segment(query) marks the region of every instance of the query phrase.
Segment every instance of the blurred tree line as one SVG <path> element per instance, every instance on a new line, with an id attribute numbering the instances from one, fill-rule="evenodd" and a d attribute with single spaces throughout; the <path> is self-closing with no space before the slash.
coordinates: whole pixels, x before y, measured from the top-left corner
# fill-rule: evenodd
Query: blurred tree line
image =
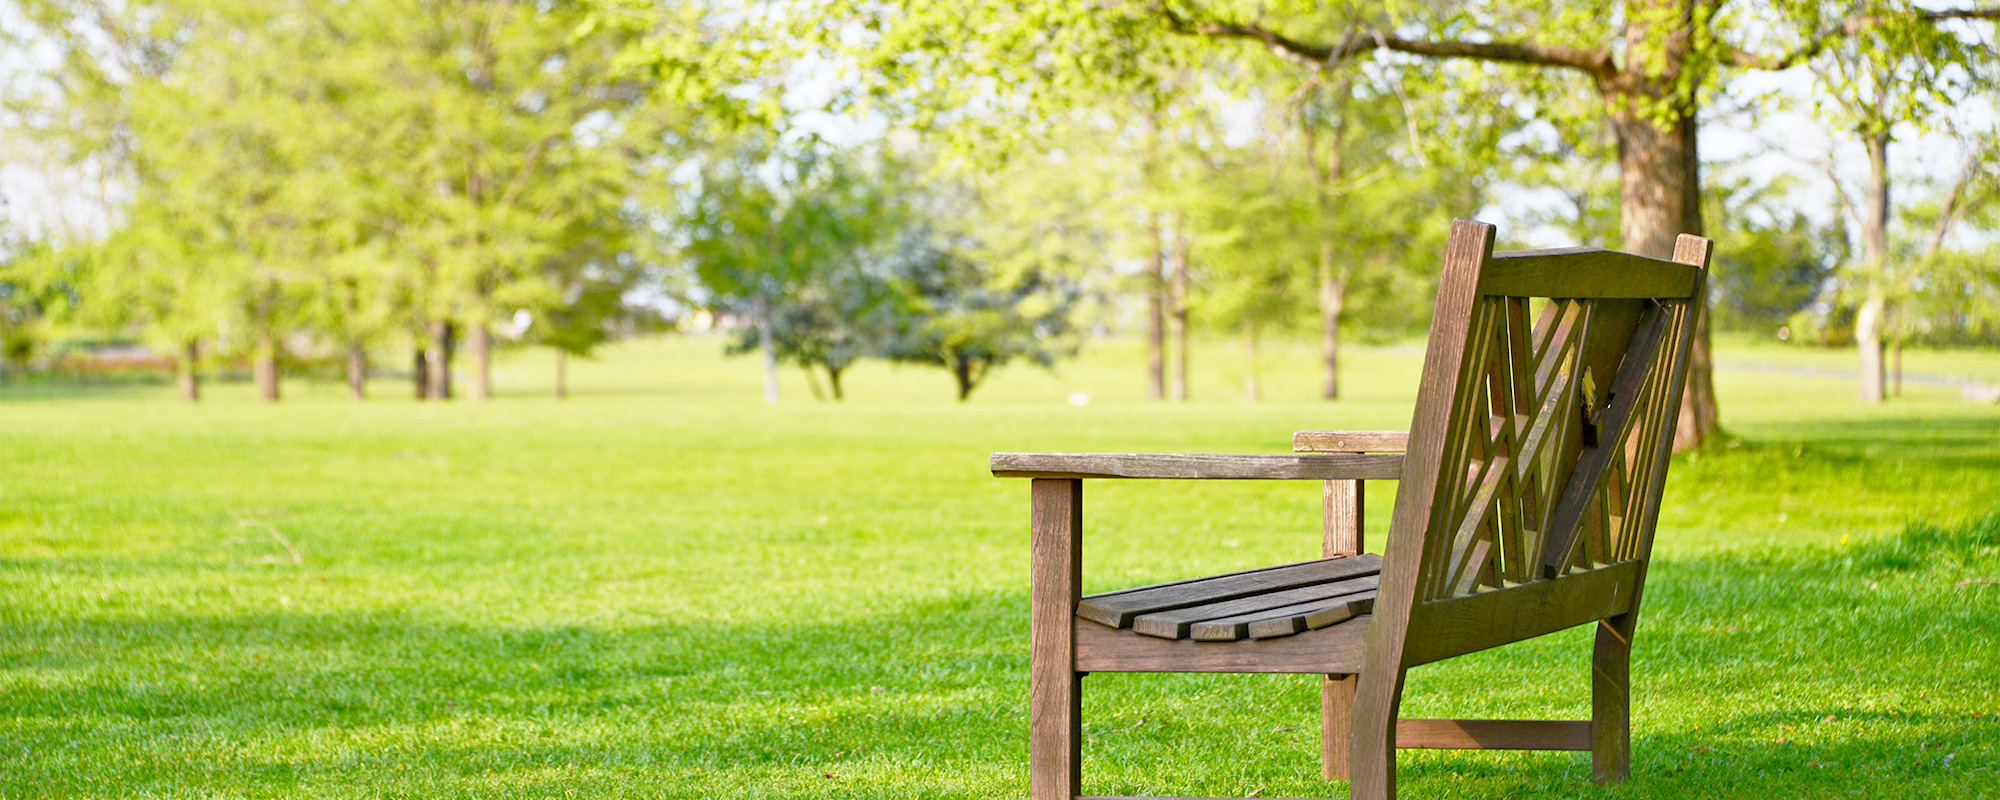
<path id="1" fill-rule="evenodd" d="M 17 370 L 54 330 L 131 331 L 171 360 L 186 398 L 216 366 L 247 362 L 260 398 L 278 399 L 280 371 L 306 362 L 338 364 L 356 398 L 391 353 L 419 398 L 489 397 L 495 348 L 542 344 L 564 359 L 700 310 L 734 326 L 729 350 L 758 356 L 773 401 L 779 365 L 803 367 L 816 394 L 839 400 L 844 372 L 866 357 L 927 365 L 951 374 L 961 400 L 1007 363 L 1050 364 L 1074 352 L 1092 326 L 1142 331 L 1151 396 L 1185 399 L 1192 332 L 1240 340 L 1246 397 L 1259 396 L 1259 344 L 1271 335 L 1319 340 L 1324 398 L 1340 396 L 1342 343 L 1424 330 L 1441 235 L 1450 216 L 1492 215 L 1579 241 L 1652 253 L 1682 230 L 1718 238 L 1713 324 L 1720 330 L 1862 346 L 1863 399 L 1880 399 L 1885 345 L 1992 343 L 2000 333 L 1994 134 L 1951 127 L 1950 107 L 1995 98 L 1988 11 L 1776 2 L 1730 16 L 1671 1 L 1504 11 L 1323 5 L 980 3 L 661 4 L 631 0 L 29 0 L 6 33 L 27 57 L 4 98 L 8 141 L 74 173 L 100 176 L 101 230 L 12 230 L 0 247 L 0 345 Z M 1869 154 L 1861 186 L 1828 155 L 1826 213 L 1801 211 L 1812 176 L 1764 177 L 1696 155 L 1701 110 L 1749 116 L 1786 105 Z M 1949 186 L 1889 174 L 1889 145 L 1923 133 L 1961 143 L 1965 162 Z M 1810 101 L 1730 93 L 1729 75 L 1797 67 L 1814 72 Z M 1683 431 L 1698 440 L 1716 422 L 1702 354 Z M 1498 205 L 1532 190 L 1553 190 L 1562 201 L 1541 212 Z M 880 125 L 883 135 L 828 135 Z"/>

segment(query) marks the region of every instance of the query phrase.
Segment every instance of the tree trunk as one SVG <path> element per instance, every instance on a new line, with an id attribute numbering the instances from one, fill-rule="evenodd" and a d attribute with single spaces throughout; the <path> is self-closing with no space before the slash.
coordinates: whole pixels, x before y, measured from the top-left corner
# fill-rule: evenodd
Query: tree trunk
<path id="1" fill-rule="evenodd" d="M 958 400 L 962 403 L 967 401 L 974 387 L 971 361 L 963 357 L 954 357 L 953 364 L 953 374 L 957 384 Z"/>
<path id="2" fill-rule="evenodd" d="M 191 402 L 199 400 L 199 339 L 191 338 L 184 342 L 180 356 L 176 360 L 176 380 L 178 397 Z"/>
<path id="3" fill-rule="evenodd" d="M 1883 331 L 1886 311 L 1887 231 L 1890 216 L 1888 177 L 1888 131 L 1871 132 L 1865 137 L 1870 167 L 1868 214 L 1863 220 L 1862 236 L 1867 266 L 1863 301 L 1856 316 L 1855 333 L 1859 356 L 1858 397 L 1863 403 L 1880 403 L 1884 396 Z"/>
<path id="4" fill-rule="evenodd" d="M 1152 253 L 1145 281 L 1148 305 L 1148 398 L 1158 400 L 1165 399 L 1165 313 L 1167 285 L 1165 272 L 1164 241 L 1158 213 L 1148 212 L 1148 235 Z"/>
<path id="5" fill-rule="evenodd" d="M 557 400 L 564 400 L 568 397 L 567 376 L 567 353 L 564 349 L 556 348 L 555 353 L 554 395 Z"/>
<path id="6" fill-rule="evenodd" d="M 1322 395 L 1324 399 L 1335 400 L 1339 397 L 1338 362 L 1339 341 L 1338 326 L 1344 303 L 1344 281 L 1336 279 L 1334 263 L 1335 243 L 1329 238 L 1321 241 L 1319 272 L 1319 301 L 1322 331 L 1323 382 Z"/>
<path id="7" fill-rule="evenodd" d="M 452 398 L 450 369 L 455 342 L 455 327 L 451 322 L 439 320 L 430 323 L 430 334 L 429 351 L 426 355 L 427 379 L 427 392 L 430 399 L 447 400 Z"/>
<path id="8" fill-rule="evenodd" d="M 1339 397 L 1338 363 L 1339 340 L 1338 327 L 1344 304 L 1344 292 L 1347 274 L 1336 265 L 1336 232 L 1339 228 L 1336 217 L 1339 183 L 1344 180 L 1344 151 L 1348 90 L 1343 86 L 1336 102 L 1340 112 L 1335 119 L 1326 159 L 1318 177 L 1316 199 L 1323 229 L 1319 255 L 1319 302 L 1322 329 L 1323 399 L 1334 400 Z M 1308 143 L 1308 156 L 1312 152 Z"/>
<path id="9" fill-rule="evenodd" d="M 1245 353 L 1246 375 L 1242 398 L 1254 402 L 1260 401 L 1262 396 L 1258 365 L 1258 329 L 1254 322 L 1246 320 L 1241 323 Z"/>
<path id="10" fill-rule="evenodd" d="M 805 377 L 810 392 L 816 402 L 827 402 L 826 392 L 820 387 L 816 372 L 811 364 L 801 364 L 801 370 Z"/>
<path id="11" fill-rule="evenodd" d="M 413 366 L 412 370 L 414 394 L 415 399 L 420 401 L 429 399 L 429 374 L 425 344 L 420 340 L 414 348 Z"/>
<path id="12" fill-rule="evenodd" d="M 1622 248 L 1629 252 L 1662 259 L 1671 257 L 1678 234 L 1704 234 L 1700 206 L 1698 141 L 1695 110 L 1690 102 L 1675 123 L 1664 127 L 1653 122 L 1637 106 L 1647 101 L 1637 98 L 1607 96 L 1620 156 Z M 1713 385 L 1707 300 L 1703 297 L 1700 307 L 1674 446 L 1677 451 L 1698 447 L 1719 430 Z"/>
<path id="13" fill-rule="evenodd" d="M 842 369 L 827 367 L 830 389 L 833 398 L 836 402 L 844 400 L 844 397 L 841 380 Z"/>
<path id="14" fill-rule="evenodd" d="M 358 401 L 365 399 L 365 389 L 367 374 L 367 363 L 365 347 L 359 339 L 353 339 L 348 342 L 346 365 L 346 375 L 351 399 Z"/>
<path id="15" fill-rule="evenodd" d="M 1891 364 L 1892 374 L 1891 393 L 1896 397 L 1901 397 L 1903 393 L 1903 360 L 1902 360 L 1904 344 L 1902 337 L 1899 335 L 1893 339 Z"/>
<path id="16" fill-rule="evenodd" d="M 765 297 L 759 293 L 753 302 L 764 378 L 764 400 L 768 403 L 775 403 L 779 401 L 775 348 L 772 336 L 769 305 Z"/>
<path id="17" fill-rule="evenodd" d="M 268 402 L 274 402 L 280 399 L 279 390 L 277 358 L 277 345 L 275 333 L 266 325 L 261 325 L 258 333 L 253 360 L 253 378 L 258 400 Z"/>
<path id="18" fill-rule="evenodd" d="M 1188 258 L 1191 242 L 1184 228 L 1184 217 L 1177 214 L 1175 218 L 1175 231 L 1170 280 L 1171 318 L 1176 355 L 1173 367 L 1173 399 L 1184 402 L 1190 398 L 1188 374 L 1189 368 L 1189 311 L 1188 307 L 1189 267 Z"/>
<path id="19" fill-rule="evenodd" d="M 492 396 L 491 373 L 491 354 L 492 342 L 490 329 L 485 324 L 477 324 L 470 327 L 467 340 L 472 369 L 469 398 L 478 401 L 490 400 Z"/>

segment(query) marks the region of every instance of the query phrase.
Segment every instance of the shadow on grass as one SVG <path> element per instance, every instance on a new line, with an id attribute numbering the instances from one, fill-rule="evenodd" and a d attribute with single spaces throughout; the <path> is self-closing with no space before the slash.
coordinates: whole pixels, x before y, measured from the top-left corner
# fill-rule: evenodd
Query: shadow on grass
<path id="1" fill-rule="evenodd" d="M 1011 592 L 962 595 L 777 620 L 618 623 L 514 627 L 440 618 L 421 611 L 46 616 L 14 596 L 0 602 L 0 796 L 355 794 L 581 796 L 994 796 L 1020 793 L 1025 771 L 1026 598 Z M 1635 780 L 1615 791 L 1588 787 L 1588 757 L 1577 754 L 1405 754 L 1402 775 L 1408 797 L 1575 796 L 1743 798 L 1857 795 L 1968 797 L 2000 785 L 2000 718 L 1992 704 L 2000 626 L 2000 586 L 1954 583 L 1956 574 L 2000 573 L 2000 516 L 1957 529 L 1917 528 L 1890 543 L 1657 561 L 1639 650 Z M 1329 794 L 1312 776 L 1311 693 L 1306 681 L 1171 676 L 1092 682 L 1090 708 L 1159 720 L 1088 745 L 1087 788 Z M 1582 665 L 1588 640 L 1571 632 L 1426 668 L 1422 689 L 1526 706 L 1540 701 L 1523 678 L 1568 683 L 1567 698 L 1587 697 Z M 4 569 L 34 575 L 47 566 L 16 558 Z"/>

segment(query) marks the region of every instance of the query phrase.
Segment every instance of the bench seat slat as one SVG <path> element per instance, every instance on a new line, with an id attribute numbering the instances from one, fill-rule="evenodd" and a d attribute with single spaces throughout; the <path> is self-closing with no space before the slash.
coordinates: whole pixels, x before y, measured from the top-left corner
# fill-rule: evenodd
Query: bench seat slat
<path id="1" fill-rule="evenodd" d="M 1325 627 L 1370 612 L 1376 592 L 1370 591 L 1221 618 L 1200 621 L 1190 626 L 1188 637 L 1199 641 L 1232 641 L 1246 638 L 1259 639 L 1276 638 Z"/>
<path id="2" fill-rule="evenodd" d="M 1262 594 L 1328 583 L 1380 573 L 1381 557 L 1372 553 L 1353 556 L 1321 559 L 1209 577 L 1091 595 L 1081 599 L 1077 607 L 1077 616 L 1114 628 L 1130 628 L 1140 615 L 1220 602 Z"/>
<path id="3" fill-rule="evenodd" d="M 1320 602 L 1375 589 L 1379 581 L 1375 574 L 1340 581 L 1256 594 L 1233 599 L 1141 615 L 1136 618 L 1132 627 L 1135 632 L 1161 638 L 1187 638 L 1193 623 L 1245 614 L 1258 614 L 1302 603 Z"/>

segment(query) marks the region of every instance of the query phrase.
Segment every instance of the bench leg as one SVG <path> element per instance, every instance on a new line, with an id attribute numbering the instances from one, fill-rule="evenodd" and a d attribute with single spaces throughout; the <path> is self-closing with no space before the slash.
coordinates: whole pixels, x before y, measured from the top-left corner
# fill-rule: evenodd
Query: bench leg
<path id="1" fill-rule="evenodd" d="M 1346 780 L 1350 777 L 1354 703 L 1358 676 L 1330 674 L 1322 678 L 1322 738 L 1321 747 L 1322 775 L 1327 781 Z M 1365 482 L 1356 480 L 1328 480 L 1323 483 L 1323 556 L 1330 557 L 1359 555 L 1364 549 Z"/>
<path id="2" fill-rule="evenodd" d="M 1352 800 L 1395 800 L 1396 724 L 1405 672 L 1399 668 L 1390 673 L 1388 680 L 1360 680 L 1356 687 L 1352 732 L 1350 779 Z"/>
<path id="3" fill-rule="evenodd" d="M 1592 665 L 1592 780 L 1601 785 L 1621 782 L 1630 775 L 1630 683 L 1629 674 L 1632 633 L 1636 623 L 1636 615 L 1627 614 L 1601 621 L 1597 630 Z"/>
<path id="4" fill-rule="evenodd" d="M 1322 776 L 1329 781 L 1350 779 L 1353 714 L 1357 676 L 1330 674 L 1322 677 L 1322 717 L 1321 746 Z"/>
<path id="5" fill-rule="evenodd" d="M 1032 482 L 1030 738 L 1030 795 L 1033 800 L 1074 800 L 1080 792 L 1080 676 L 1075 669 L 1075 613 L 1080 587 L 1081 480 L 1037 479 Z"/>

